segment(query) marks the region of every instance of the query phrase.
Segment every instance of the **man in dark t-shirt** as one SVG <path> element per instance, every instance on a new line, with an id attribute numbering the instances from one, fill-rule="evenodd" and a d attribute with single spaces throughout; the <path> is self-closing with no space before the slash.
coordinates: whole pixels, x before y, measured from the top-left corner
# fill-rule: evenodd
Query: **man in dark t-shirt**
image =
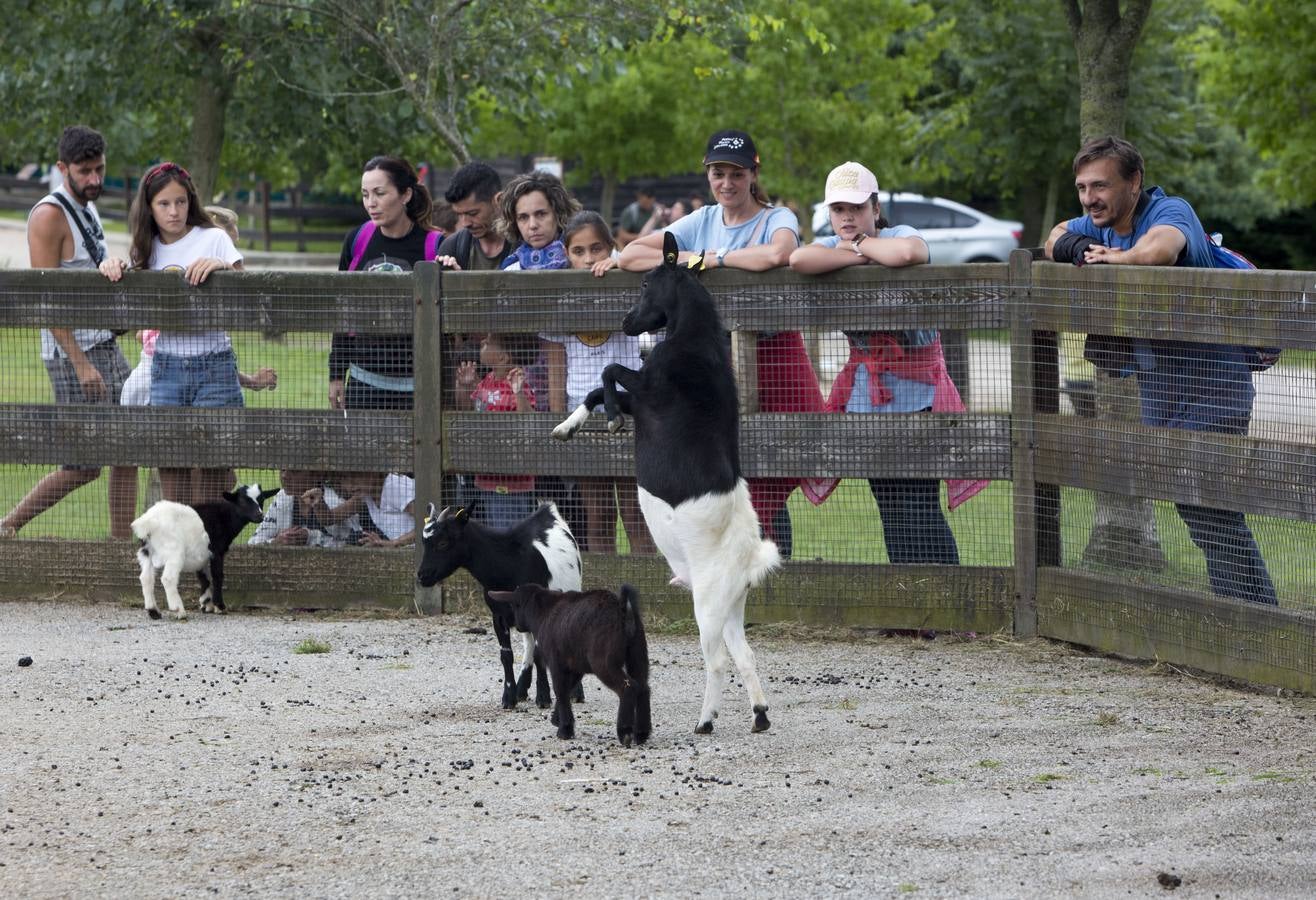
<path id="1" fill-rule="evenodd" d="M 441 266 L 455 270 L 497 270 L 512 248 L 504 238 L 494 230 L 495 207 L 494 200 L 501 188 L 501 179 L 496 171 L 485 163 L 473 162 L 462 167 L 456 171 L 445 192 L 445 198 L 458 217 L 459 229 L 443 241 L 439 247 L 437 261 Z"/>

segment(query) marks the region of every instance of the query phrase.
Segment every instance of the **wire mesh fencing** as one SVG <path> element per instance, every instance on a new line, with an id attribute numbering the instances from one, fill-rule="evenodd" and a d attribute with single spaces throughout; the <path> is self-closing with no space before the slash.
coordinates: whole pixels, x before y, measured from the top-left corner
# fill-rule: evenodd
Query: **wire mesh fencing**
<path id="1" fill-rule="evenodd" d="M 1284 684 L 1313 683 L 1312 596 L 1313 330 L 1304 311 L 1312 274 L 1056 266 L 1017 254 L 1009 265 L 853 269 L 821 277 L 723 270 L 706 273 L 740 394 L 740 462 L 762 527 L 789 562 L 751 601 L 751 616 L 908 627 L 1038 633 Z M 414 529 L 427 504 L 466 506 L 477 519 L 506 525 L 546 498 L 560 505 L 587 556 L 587 583 L 636 582 L 651 600 L 688 615 L 636 507 L 633 428 L 614 435 L 598 412 L 572 442 L 554 441 L 550 432 L 596 383 L 603 364 L 639 366 L 663 335 L 621 335 L 620 323 L 640 291 L 641 277 L 619 272 L 444 273 L 422 264 L 414 275 L 221 274 L 195 289 L 166 274 L 136 273 L 112 288 L 93 273 L 2 272 L 5 377 L 0 383 L 0 506 L 9 511 L 0 576 L 11 589 L 86 583 L 136 584 L 127 546 L 104 540 L 156 497 L 197 501 L 236 481 L 284 487 L 261 530 L 241 539 L 270 546 L 236 553 L 233 592 L 298 605 L 407 603 L 413 590 Z M 105 393 L 53 351 L 41 328 L 73 328 L 100 361 Z M 143 357 L 171 394 L 123 406 Z M 96 574 L 70 576 L 80 562 Z"/>

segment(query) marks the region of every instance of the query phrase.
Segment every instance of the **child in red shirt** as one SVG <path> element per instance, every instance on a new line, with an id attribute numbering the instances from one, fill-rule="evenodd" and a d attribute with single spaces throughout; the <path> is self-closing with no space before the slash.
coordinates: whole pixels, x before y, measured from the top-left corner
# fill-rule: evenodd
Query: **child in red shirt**
<path id="1" fill-rule="evenodd" d="M 534 392 L 527 383 L 525 370 L 538 353 L 538 341 L 534 335 L 502 335 L 490 333 L 483 337 L 480 347 L 480 365 L 488 369 L 487 374 L 476 384 L 477 369 L 474 362 L 461 363 L 456 373 L 458 401 L 469 400 L 469 408 L 482 412 L 531 412 L 534 408 Z M 475 476 L 476 518 L 492 527 L 509 528 L 534 512 L 536 506 L 534 493 L 535 479 L 533 475 L 513 475 L 492 474 Z"/>

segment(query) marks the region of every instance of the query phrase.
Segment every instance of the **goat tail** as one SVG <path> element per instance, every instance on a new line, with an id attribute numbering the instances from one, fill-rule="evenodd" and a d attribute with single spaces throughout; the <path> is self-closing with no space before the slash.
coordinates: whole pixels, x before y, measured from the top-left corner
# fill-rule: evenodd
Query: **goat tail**
<path id="1" fill-rule="evenodd" d="M 781 564 L 780 552 L 775 542 L 763 538 L 759 543 L 757 550 L 748 567 L 747 574 L 750 587 L 757 587 L 771 573 L 779 568 Z"/>
<path id="2" fill-rule="evenodd" d="M 626 669 L 631 678 L 647 684 L 649 661 L 647 639 L 639 608 L 637 591 L 630 584 L 623 584 L 619 595 L 623 606 L 623 630 L 626 641 Z"/>

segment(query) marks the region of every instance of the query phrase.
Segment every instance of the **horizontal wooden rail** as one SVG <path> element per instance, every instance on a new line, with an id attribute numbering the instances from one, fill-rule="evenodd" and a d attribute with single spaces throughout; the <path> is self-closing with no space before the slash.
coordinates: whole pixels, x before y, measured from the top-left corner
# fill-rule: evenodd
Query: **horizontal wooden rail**
<path id="1" fill-rule="evenodd" d="M 1045 636 L 1127 656 L 1190 666 L 1234 678 L 1316 694 L 1316 615 L 1156 586 L 1132 584 L 1127 580 L 1064 569 L 1044 568 L 1038 569 L 1037 604 L 1039 632 Z"/>
<path id="2" fill-rule="evenodd" d="M 1312 522 L 1316 521 L 1316 446 L 1175 429 L 1161 429 L 1120 421 L 1040 414 L 1036 418 L 1036 472 L 1039 481 L 1089 489 Z"/>
<path id="3" fill-rule="evenodd" d="M 1035 263 L 1031 268 L 1030 312 L 1037 328 L 1080 333 L 1115 334 L 1157 339 L 1283 347 L 1316 347 L 1316 273 L 1098 265 L 1079 268 L 1053 263 Z"/>
<path id="4" fill-rule="evenodd" d="M 115 285 L 93 271 L 27 270 L 0 270 L 0 327 L 79 327 L 130 330 L 149 327 L 170 330 L 350 331 L 412 334 L 416 303 L 411 276 L 356 273 L 290 272 L 218 272 L 200 286 L 189 286 L 177 273 L 133 271 Z"/>
<path id="5" fill-rule="evenodd" d="M 1009 416 L 989 414 L 915 414 L 894 416 L 759 414 L 741 417 L 741 462 L 745 476 L 985 478 L 1007 480 L 1011 477 Z M 589 427 L 567 443 L 551 438 L 551 431 L 563 416 L 543 413 L 495 417 L 478 413 L 445 414 L 443 467 L 445 471 L 518 474 L 625 476 L 634 474 L 634 446 L 632 433 L 609 434 L 601 412 L 591 419 Z"/>
<path id="6" fill-rule="evenodd" d="M 866 270 L 851 269 L 820 277 L 804 276 L 782 269 L 755 274 L 725 270 L 706 273 L 703 280 L 716 301 L 726 327 L 731 330 L 863 330 L 916 328 L 981 329 L 1005 327 L 1006 266 L 983 264 L 971 266 L 936 266 L 883 270 L 877 278 Z M 619 327 L 622 316 L 638 296 L 643 275 L 613 271 L 600 280 L 585 272 L 442 273 L 445 332 L 486 331 L 493 323 L 512 331 L 569 331 Z"/>
<path id="7" fill-rule="evenodd" d="M 198 409 L 171 407 L 122 407 L 78 404 L 65 406 L 0 404 L 0 463 L 17 464 L 123 465 L 181 467 L 252 467 L 388 471 L 410 471 L 415 458 L 412 413 L 363 410 L 347 411 L 271 409 Z"/>

